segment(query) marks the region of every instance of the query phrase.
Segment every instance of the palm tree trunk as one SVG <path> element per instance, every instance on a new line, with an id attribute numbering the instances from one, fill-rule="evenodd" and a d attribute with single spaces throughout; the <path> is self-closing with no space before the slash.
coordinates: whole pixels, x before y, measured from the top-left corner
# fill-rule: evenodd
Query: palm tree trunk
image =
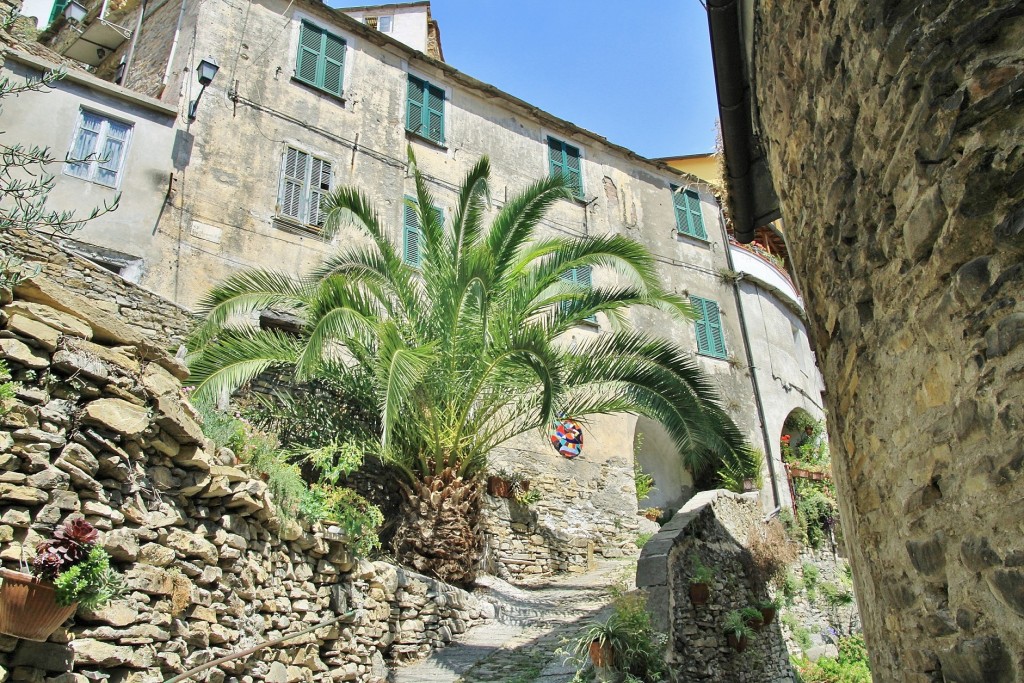
<path id="1" fill-rule="evenodd" d="M 403 484 L 404 497 L 401 518 L 394 537 L 395 554 L 399 562 L 420 572 L 453 584 L 471 585 L 475 579 L 481 544 L 480 524 L 481 500 L 480 483 L 475 479 L 465 480 L 449 467 L 439 475 Z"/>

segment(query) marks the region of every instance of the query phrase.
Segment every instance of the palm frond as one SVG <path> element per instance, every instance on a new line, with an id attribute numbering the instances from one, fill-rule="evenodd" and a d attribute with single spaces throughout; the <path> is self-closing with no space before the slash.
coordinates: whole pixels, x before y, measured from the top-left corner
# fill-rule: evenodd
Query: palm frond
<path id="1" fill-rule="evenodd" d="M 246 333 L 233 333 L 220 336 L 212 343 L 206 345 L 190 364 L 189 385 L 196 387 L 195 394 L 196 400 L 215 400 L 222 396 L 226 396 L 271 367 L 286 367 L 295 365 L 301 349 L 300 341 L 289 335 L 278 331 L 254 331 Z"/>

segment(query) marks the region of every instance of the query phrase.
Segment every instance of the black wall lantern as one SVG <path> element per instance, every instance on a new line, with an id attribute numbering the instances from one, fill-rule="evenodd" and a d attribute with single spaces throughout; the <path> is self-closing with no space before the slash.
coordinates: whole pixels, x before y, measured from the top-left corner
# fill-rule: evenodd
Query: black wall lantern
<path id="1" fill-rule="evenodd" d="M 190 104 L 188 116 L 188 121 L 195 121 L 197 108 L 201 97 L 206 88 L 213 80 L 219 68 L 213 57 L 209 57 L 200 61 L 197 70 L 197 76 L 201 89 L 195 100 Z"/>

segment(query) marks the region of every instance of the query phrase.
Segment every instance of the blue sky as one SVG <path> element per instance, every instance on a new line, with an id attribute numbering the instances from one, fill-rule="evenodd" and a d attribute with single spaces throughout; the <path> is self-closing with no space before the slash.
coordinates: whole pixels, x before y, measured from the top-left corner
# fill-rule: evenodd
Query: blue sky
<path id="1" fill-rule="evenodd" d="M 432 13 L 440 26 L 445 59 L 451 66 L 649 158 L 714 151 L 717 112 L 706 13 L 698 0 L 630 0 L 614 3 L 604 0 L 431 0 Z M 354 6 L 334 1 L 331 5 Z"/>

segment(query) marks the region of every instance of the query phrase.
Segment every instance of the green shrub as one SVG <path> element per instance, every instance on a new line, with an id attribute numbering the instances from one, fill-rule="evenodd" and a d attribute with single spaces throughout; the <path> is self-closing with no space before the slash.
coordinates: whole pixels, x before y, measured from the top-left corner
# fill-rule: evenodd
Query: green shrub
<path id="1" fill-rule="evenodd" d="M 643 548 L 646 544 L 654 535 L 652 532 L 644 532 L 639 534 L 638 534 L 635 540 L 635 543 L 638 548 Z"/>
<path id="2" fill-rule="evenodd" d="M 301 512 L 306 518 L 318 520 L 337 526 L 346 539 L 346 546 L 353 554 L 366 557 L 381 546 L 377 532 L 384 519 L 380 509 L 351 489 L 325 484 L 319 484 L 311 487 L 300 505 Z"/>
<path id="3" fill-rule="evenodd" d="M 821 588 L 826 600 L 827 604 L 834 609 L 839 607 L 848 605 L 853 602 L 853 596 L 851 592 L 836 584 L 830 583 L 823 583 Z"/>
<path id="4" fill-rule="evenodd" d="M 872 681 L 867 653 L 862 636 L 858 634 L 839 639 L 838 646 L 838 657 L 821 657 L 815 662 L 801 661 L 796 664 L 802 680 L 806 683 L 868 683 Z"/>
<path id="5" fill-rule="evenodd" d="M 816 586 L 820 576 L 820 572 L 817 566 L 809 562 L 804 562 L 801 567 L 803 575 L 803 582 L 806 588 L 813 588 Z"/>
<path id="6" fill-rule="evenodd" d="M 782 592 L 786 600 L 786 603 L 791 605 L 797 594 L 802 590 L 803 586 L 801 579 L 796 576 L 792 571 L 787 571 L 782 583 Z"/>
<path id="7" fill-rule="evenodd" d="M 645 473 L 642 469 L 639 463 L 634 463 L 634 479 L 636 491 L 636 498 L 638 502 L 646 499 L 655 488 L 655 481 L 652 475 Z"/>
<path id="8" fill-rule="evenodd" d="M 714 578 L 714 572 L 703 564 L 699 556 L 695 553 L 690 553 L 691 573 L 689 579 L 689 583 L 694 584 L 710 584 Z"/>
<path id="9" fill-rule="evenodd" d="M 753 479 L 756 487 L 760 489 L 763 482 L 761 467 L 764 456 L 762 451 L 754 448 L 751 448 L 730 453 L 723 460 L 721 468 L 716 472 L 719 487 L 738 493 L 744 492 L 744 479 Z"/>
<path id="10" fill-rule="evenodd" d="M 612 653 L 611 667 L 625 681 L 633 680 L 648 683 L 658 683 L 664 680 L 666 669 L 664 654 L 667 637 L 654 629 L 650 621 L 650 615 L 646 609 L 646 598 L 641 592 L 615 595 L 612 603 L 613 613 L 606 621 L 593 623 L 572 641 L 567 653 L 569 661 L 579 668 L 575 680 L 582 680 L 584 670 L 588 664 L 589 648 L 592 642 L 597 641 L 609 647 Z"/>

